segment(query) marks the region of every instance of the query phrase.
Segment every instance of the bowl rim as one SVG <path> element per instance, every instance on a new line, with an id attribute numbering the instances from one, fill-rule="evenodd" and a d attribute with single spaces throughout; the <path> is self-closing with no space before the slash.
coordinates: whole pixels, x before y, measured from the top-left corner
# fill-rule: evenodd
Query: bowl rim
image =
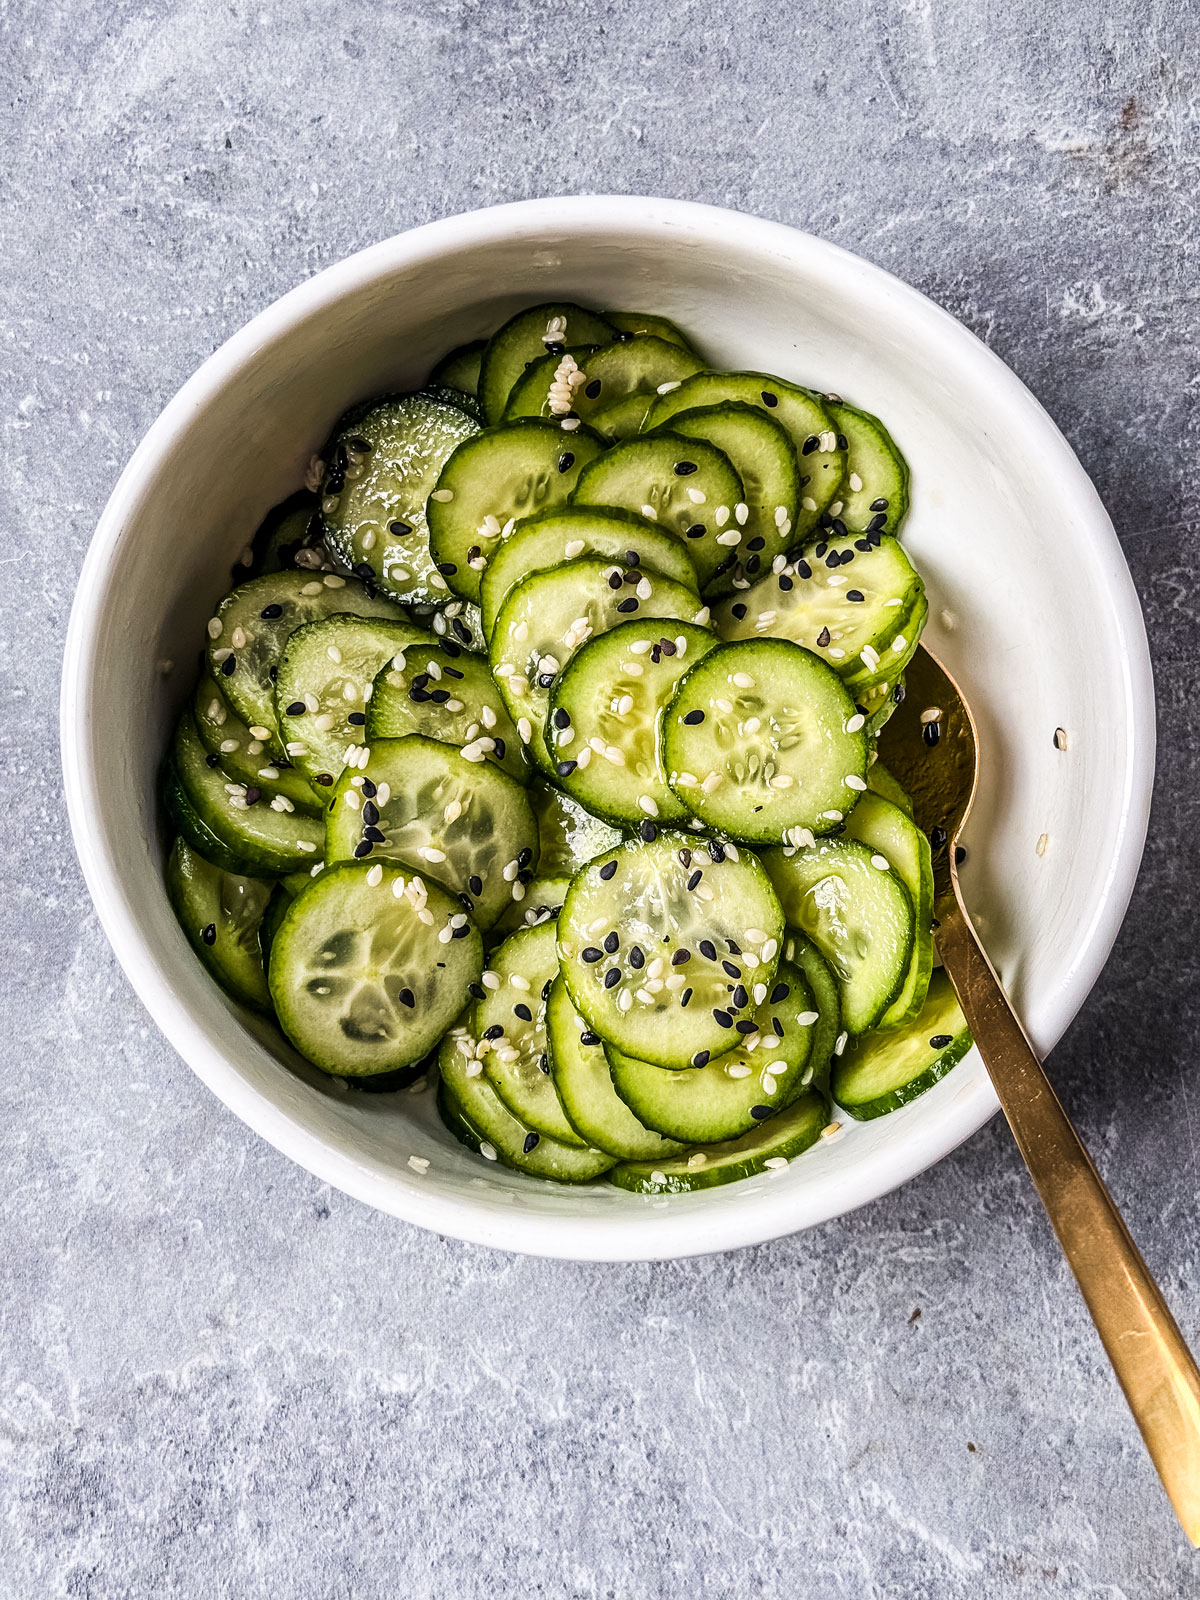
<path id="1" fill-rule="evenodd" d="M 659 1260 L 715 1252 L 766 1242 L 841 1215 L 880 1197 L 940 1160 L 987 1121 L 999 1107 L 987 1078 L 941 1119 L 939 1138 L 914 1132 L 879 1154 L 869 1176 L 848 1197 L 827 1181 L 808 1197 L 770 1186 L 732 1206 L 706 1208 L 701 1229 L 684 1207 L 569 1217 L 507 1209 L 444 1192 L 335 1147 L 250 1083 L 176 991 L 162 953 L 150 947 L 100 825 L 98 775 L 91 754 L 91 685 L 110 564 L 151 478 L 202 408 L 267 345 L 322 308 L 401 268 L 433 264 L 442 254 L 522 236 L 688 232 L 719 249 L 734 227 L 740 244 L 847 285 L 876 314 L 916 319 L 943 360 L 976 369 L 1013 428 L 1036 434 L 1039 451 L 1076 507 L 1080 525 L 1098 546 L 1097 580 L 1111 609 L 1113 654 L 1120 662 L 1126 759 L 1119 777 L 1119 820 L 1104 898 L 1080 940 L 1064 981 L 1047 1003 L 1038 1040 L 1047 1051 L 1061 1037 L 1096 982 L 1121 926 L 1139 869 L 1147 829 L 1154 773 L 1154 694 L 1148 642 L 1136 590 L 1110 518 L 1064 435 L 1015 373 L 957 319 L 912 287 L 841 247 L 787 225 L 708 204 L 641 196 L 582 195 L 532 199 L 456 214 L 415 227 L 353 254 L 294 287 L 234 333 L 189 378 L 144 435 L 111 493 L 82 565 L 67 632 L 60 702 L 60 739 L 68 814 L 81 867 L 103 929 L 136 993 L 160 1029 L 205 1084 L 253 1130 L 317 1177 L 377 1209 L 447 1236 L 527 1254 L 587 1261 Z"/>

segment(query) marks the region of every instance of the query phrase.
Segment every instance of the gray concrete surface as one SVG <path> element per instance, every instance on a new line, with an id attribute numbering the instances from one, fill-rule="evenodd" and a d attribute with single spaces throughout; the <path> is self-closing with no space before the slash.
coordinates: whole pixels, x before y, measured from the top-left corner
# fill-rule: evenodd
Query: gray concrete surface
<path id="1" fill-rule="evenodd" d="M 316 269 L 391 232 L 454 210 L 537 194 L 600 189 L 704 198 L 810 228 L 901 274 L 964 319 L 1028 380 L 1069 435 L 1115 516 L 1145 607 L 1159 674 L 1161 763 L 1151 840 L 1131 915 L 1101 984 L 1051 1065 L 1190 1336 L 1200 1337 L 1196 1063 L 1200 922 L 1196 893 L 1200 382 L 1196 348 L 1200 55 L 1187 6 L 835 0 L 820 6 L 418 0 L 411 2 L 0 0 L 0 574 L 4 795 L 0 1117 L 0 1596 L 579 1597 L 1165 1597 L 1196 1593 L 1197 1577 L 1003 1128 L 993 1125 L 920 1181 L 856 1216 L 770 1247 L 681 1265 L 589 1268 L 508 1258 L 415 1232 L 319 1187 L 224 1112 L 148 1024 L 97 928 L 66 831 L 55 749 L 55 691 L 67 612 L 88 536 L 121 466 L 167 396 L 243 320 Z"/>

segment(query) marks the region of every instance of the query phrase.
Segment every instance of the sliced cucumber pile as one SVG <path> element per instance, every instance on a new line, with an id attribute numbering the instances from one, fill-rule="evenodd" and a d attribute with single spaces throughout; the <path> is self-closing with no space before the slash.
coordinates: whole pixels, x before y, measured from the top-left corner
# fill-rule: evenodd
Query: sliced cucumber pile
<path id="1" fill-rule="evenodd" d="M 263 519 L 207 629 L 205 665 L 162 764 L 161 795 L 174 835 L 165 870 L 170 902 L 203 963 L 234 1002 L 274 1016 L 290 1044 L 321 1070 L 375 1093 L 395 1093 L 437 1062 L 439 1114 L 450 1133 L 483 1160 L 552 1182 L 610 1181 L 638 1195 L 672 1195 L 782 1170 L 821 1136 L 834 1098 L 855 1118 L 875 1117 L 914 1098 L 958 1061 L 971 1041 L 943 974 L 932 971 L 930 848 L 903 790 L 875 758 L 875 737 L 897 703 L 929 609 L 922 581 L 897 540 L 909 504 L 909 469 L 882 421 L 848 402 L 766 373 L 714 371 L 669 318 L 555 302 L 520 309 L 491 336 L 448 351 L 419 392 L 368 398 L 340 417 L 301 489 Z"/>

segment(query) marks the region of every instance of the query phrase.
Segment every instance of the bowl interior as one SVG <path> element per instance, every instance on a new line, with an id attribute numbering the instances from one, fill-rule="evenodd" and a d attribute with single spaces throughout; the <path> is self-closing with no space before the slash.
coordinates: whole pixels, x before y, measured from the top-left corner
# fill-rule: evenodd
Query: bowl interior
<path id="1" fill-rule="evenodd" d="M 947 315 L 890 277 L 803 234 L 723 212 L 662 201 L 531 202 L 432 225 L 361 254 L 287 296 L 218 352 L 169 407 L 134 457 L 103 519 L 79 588 L 64 683 L 64 749 L 74 830 L 103 922 L 141 996 L 181 1053 L 240 1116 L 323 1178 L 407 1219 L 482 1242 L 580 1258 L 666 1256 L 753 1242 L 821 1220 L 878 1195 L 928 1165 L 980 1125 L 996 1104 L 976 1053 L 919 1102 L 876 1123 L 849 1127 L 782 1172 L 701 1194 L 649 1201 L 602 1185 L 570 1190 L 481 1164 L 439 1127 L 429 1093 L 373 1096 L 344 1091 L 306 1069 L 269 1026 L 248 1019 L 221 997 L 189 950 L 163 894 L 154 773 L 174 718 L 192 684 L 206 619 L 228 585 L 230 566 L 269 507 L 300 485 L 308 460 L 347 403 L 382 390 L 417 386 L 446 347 L 487 333 L 519 305 L 553 297 L 663 312 L 689 329 L 714 365 L 764 370 L 842 394 L 885 418 L 913 467 L 914 505 L 904 535 L 931 593 L 928 641 L 959 679 L 980 721 L 982 770 L 963 879 L 981 931 L 1037 1046 L 1047 1051 L 1071 1019 L 1107 954 L 1128 898 L 1143 838 L 1152 761 L 1146 643 L 1128 574 L 1107 517 L 1061 436 L 1016 379 Z M 411 1154 L 431 1160 L 423 1176 L 407 1166 Z"/>

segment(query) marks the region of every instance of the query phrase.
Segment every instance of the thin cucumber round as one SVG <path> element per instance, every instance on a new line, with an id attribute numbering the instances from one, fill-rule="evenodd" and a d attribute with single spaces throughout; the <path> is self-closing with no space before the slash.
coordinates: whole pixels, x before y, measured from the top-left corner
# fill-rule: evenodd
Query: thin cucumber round
<path id="1" fill-rule="evenodd" d="M 590 426 L 607 444 L 615 444 L 636 436 L 642 431 L 648 414 L 655 400 L 655 396 L 635 394 L 628 397 L 592 414 Z"/>
<path id="2" fill-rule="evenodd" d="M 673 434 L 695 440 L 706 440 L 724 453 L 741 481 L 743 506 L 739 514 L 725 521 L 720 531 L 729 537 L 719 567 L 710 578 L 705 593 L 715 597 L 746 586 L 771 568 L 774 558 L 792 546 L 800 499 L 799 472 L 794 445 L 786 429 L 767 411 L 741 402 L 732 402 L 679 413 L 666 425 Z"/>
<path id="3" fill-rule="evenodd" d="M 279 736 L 274 689 L 278 662 L 288 639 L 298 627 L 340 613 L 380 619 L 403 620 L 404 614 L 393 602 L 374 593 L 357 580 L 332 573 L 316 574 L 306 571 L 282 571 L 247 581 L 226 595 L 208 625 L 208 668 L 232 707 L 247 725 L 266 727 L 274 740 Z"/>
<path id="4" fill-rule="evenodd" d="M 885 1033 L 872 1033 L 852 1042 L 835 1066 L 832 1087 L 835 1101 L 857 1120 L 871 1120 L 913 1101 L 944 1076 L 965 1056 L 973 1041 L 945 969 L 934 971 L 921 1011 L 901 1028 Z"/>
<path id="5" fill-rule="evenodd" d="M 529 363 L 574 346 L 606 344 L 612 340 L 615 330 L 603 318 L 571 302 L 551 302 L 527 308 L 510 318 L 489 340 L 482 357 L 478 392 L 485 419 L 490 426 L 500 421 L 511 392 Z"/>
<path id="6" fill-rule="evenodd" d="M 910 475 L 908 465 L 885 426 L 877 417 L 841 401 L 826 400 L 826 405 L 839 435 L 839 444 L 844 438 L 847 451 L 845 475 L 837 497 L 829 506 L 830 517 L 839 519 L 850 531 L 866 530 L 897 534 L 909 505 Z"/>
<path id="7" fill-rule="evenodd" d="M 337 615 L 298 628 L 288 640 L 278 664 L 276 684 L 276 716 L 282 740 L 292 762 L 312 781 L 317 793 L 329 788 L 364 743 L 367 712 L 375 678 L 384 664 L 400 651 L 433 647 L 432 637 L 407 622 Z"/>
<path id="8" fill-rule="evenodd" d="M 602 453 L 605 443 L 589 429 L 579 428 L 567 438 L 555 422 L 528 419 L 478 433 L 458 446 L 443 468 L 427 510 L 431 552 L 440 572 L 455 592 L 472 601 L 479 600 L 481 575 L 496 548 L 520 520 L 566 502 L 585 467 Z"/>
<path id="9" fill-rule="evenodd" d="M 257 727 L 252 732 L 224 698 L 216 681 L 207 670 L 202 670 L 192 705 L 199 737 L 208 752 L 232 779 L 247 785 L 269 783 L 274 792 L 285 795 L 298 809 L 317 814 L 320 804 L 306 778 L 272 748 L 267 728 Z"/>
<path id="10" fill-rule="evenodd" d="M 694 353 L 692 341 L 676 323 L 664 316 L 638 311 L 604 311 L 603 318 L 618 331 L 617 342 L 622 342 L 620 335 L 649 335 L 666 341 Z"/>
<path id="11" fill-rule="evenodd" d="M 558 786 L 536 777 L 530 784 L 528 792 L 537 822 L 539 843 L 538 864 L 539 876 L 572 876 L 576 870 L 597 855 L 611 849 L 621 842 L 621 831 L 594 816 Z"/>
<path id="12" fill-rule="evenodd" d="M 533 573 L 559 567 L 563 562 L 591 556 L 620 561 L 630 568 L 639 566 L 692 588 L 698 583 L 692 561 L 679 541 L 642 518 L 617 509 L 565 506 L 524 521 L 494 553 L 481 582 L 481 609 L 484 632 L 490 640 L 501 605 L 516 586 Z"/>
<path id="13" fill-rule="evenodd" d="M 518 416 L 553 416 L 555 403 L 586 422 L 635 396 L 644 397 L 647 407 L 663 388 L 679 383 L 703 369 L 701 361 L 689 350 L 651 334 L 623 340 L 597 348 L 568 350 L 560 357 L 551 355 L 534 364 L 514 388 L 505 411 L 506 421 Z"/>
<path id="14" fill-rule="evenodd" d="M 572 504 L 620 508 L 649 520 L 683 540 L 701 583 L 707 583 L 727 559 L 732 559 L 732 547 L 742 539 L 739 517 L 749 515 L 743 501 L 743 483 L 723 451 L 701 438 L 686 439 L 664 429 L 654 434 L 625 440 L 597 458 L 581 474 L 572 495 Z"/>
<path id="15" fill-rule="evenodd" d="M 767 851 L 762 858 L 789 924 L 810 937 L 835 973 L 840 989 L 843 1027 L 853 1035 L 874 1027 L 901 989 L 911 956 L 914 936 L 913 907 L 906 889 L 881 855 L 855 840 L 835 839 L 797 850 L 789 847 Z"/>
<path id="16" fill-rule="evenodd" d="M 868 752 L 863 720 L 836 673 L 809 651 L 785 640 L 765 638 L 717 647 L 685 675 L 662 721 L 662 758 L 672 789 L 695 816 L 715 830 L 749 842 L 811 842 L 810 836 L 829 831 L 850 811 L 864 787 Z"/>
<path id="17" fill-rule="evenodd" d="M 188 939 L 219 985 L 235 1000 L 265 1012 L 271 1007 L 264 969 L 260 929 L 273 890 L 269 882 L 224 872 L 193 851 L 183 839 L 176 839 L 168 858 L 165 877 L 169 898 Z"/>
<path id="18" fill-rule="evenodd" d="M 714 610 L 715 626 L 727 640 L 769 636 L 787 638 L 822 656 L 857 695 L 881 681 L 894 682 L 915 648 L 921 627 L 915 611 L 924 597 L 924 585 L 897 541 L 889 537 L 874 542 L 866 538 L 829 544 L 822 540 L 744 592 L 721 602 Z"/>
<path id="19" fill-rule="evenodd" d="M 500 942 L 511 933 L 556 919 L 560 913 L 570 886 L 571 876 L 539 873 L 529 884 L 513 883 L 513 898 L 489 931 L 489 941 Z"/>
<path id="20" fill-rule="evenodd" d="M 474 1055 L 475 1042 L 466 1027 L 457 1027 L 448 1034 L 439 1051 L 440 1086 L 437 1107 L 445 1125 L 460 1141 L 488 1161 L 495 1161 L 528 1175 L 565 1183 L 583 1183 L 599 1177 L 613 1165 L 613 1157 L 604 1152 L 562 1142 L 529 1128 L 507 1108 L 483 1073 L 469 1077 L 468 1066 L 478 1065 Z"/>
<path id="21" fill-rule="evenodd" d="M 535 572 L 510 593 L 497 618 L 490 645 L 492 670 L 503 699 L 530 757 L 548 774 L 555 772 L 555 757 L 547 746 L 545 725 L 553 683 L 575 652 L 588 639 L 634 616 L 702 622 L 708 618 L 694 591 L 656 573 L 593 559 L 568 561 L 556 570 Z"/>
<path id="22" fill-rule="evenodd" d="M 475 1053 L 483 1072 L 505 1105 L 528 1127 L 568 1144 L 586 1144 L 565 1116 L 551 1073 L 545 1011 L 551 987 L 558 974 L 555 925 L 548 922 L 513 933 L 490 957 L 483 992 L 472 1013 L 471 1031 L 477 1042 Z"/>
<path id="23" fill-rule="evenodd" d="M 482 411 L 477 398 L 455 387 L 428 382 L 423 388 L 417 392 L 421 397 L 434 400 L 450 406 L 460 411 L 477 424 L 482 425 Z"/>
<path id="24" fill-rule="evenodd" d="M 574 1130 L 589 1144 L 619 1159 L 632 1160 L 676 1154 L 681 1146 L 641 1124 L 614 1089 L 609 1065 L 603 1046 L 574 1007 L 561 975 L 554 980 L 546 1006 L 546 1029 L 552 1073 L 559 1100 Z"/>
<path id="25" fill-rule="evenodd" d="M 180 719 L 171 752 L 171 766 L 191 805 L 204 824 L 243 869 L 266 877 L 282 875 L 320 860 L 325 831 L 319 818 L 299 810 L 285 796 L 276 793 L 267 781 L 250 786 L 234 781 L 218 766 L 211 766 L 189 709 Z"/>
<path id="26" fill-rule="evenodd" d="M 766 410 L 788 430 L 798 461 L 800 501 L 793 533 L 797 541 L 808 536 L 839 491 L 845 468 L 845 450 L 839 447 L 836 429 L 822 400 L 811 392 L 766 373 L 701 373 L 657 400 L 645 421 L 649 429 L 668 424 L 679 412 L 731 402 L 744 403 Z"/>
<path id="27" fill-rule="evenodd" d="M 798 967 L 809 985 L 818 1019 L 813 1027 L 811 1053 L 793 1094 L 812 1088 L 828 1099 L 830 1071 L 842 1028 L 840 992 L 837 980 L 831 968 L 812 941 L 793 929 L 789 929 L 784 944 L 784 959 Z"/>
<path id="28" fill-rule="evenodd" d="M 159 772 L 160 797 L 169 823 L 190 848 L 211 865 L 239 876 L 254 876 L 262 870 L 240 859 L 211 829 L 196 810 L 177 774 L 169 751 Z"/>
<path id="29" fill-rule="evenodd" d="M 810 1092 L 736 1140 L 706 1145 L 671 1158 L 619 1163 L 608 1175 L 613 1185 L 645 1196 L 680 1194 L 714 1187 L 767 1172 L 782 1171 L 797 1157 L 816 1143 L 828 1119 L 826 1103 L 820 1095 Z"/>
<path id="30" fill-rule="evenodd" d="M 876 738 L 905 696 L 905 678 L 902 672 L 895 681 L 885 680 L 862 692 L 856 703 L 867 718 L 865 729 L 870 740 Z"/>
<path id="31" fill-rule="evenodd" d="M 467 1002 L 469 986 L 479 980 L 484 960 L 479 933 L 450 895 L 393 863 L 363 861 L 329 866 L 290 904 L 272 942 L 269 983 L 280 1025 L 297 1049 L 318 1067 L 335 1075 L 356 1076 L 395 1071 L 421 1060 L 435 1046 Z"/>
<path id="32" fill-rule="evenodd" d="M 301 890 L 293 890 L 286 878 L 274 882 L 259 930 L 262 960 L 264 967 L 264 989 L 266 985 L 265 972 L 269 967 L 271 945 L 289 906 Z M 308 886 L 309 875 L 305 873 L 302 888 Z"/>
<path id="33" fill-rule="evenodd" d="M 425 508 L 443 467 L 458 444 L 480 431 L 477 423 L 459 407 L 425 394 L 391 396 L 355 409 L 340 421 L 328 450 L 320 504 L 328 546 L 347 568 L 399 599 L 439 600 L 448 597 L 449 586 L 430 552 Z"/>
<path id="34" fill-rule="evenodd" d="M 427 381 L 428 385 L 440 385 L 455 389 L 472 398 L 477 398 L 479 375 L 482 357 L 487 340 L 477 339 L 455 347 L 434 366 Z"/>
<path id="35" fill-rule="evenodd" d="M 325 851 L 328 862 L 371 859 L 401 862 L 456 896 L 480 928 L 488 928 L 532 877 L 537 847 L 537 825 L 524 788 L 489 762 L 473 761 L 453 746 L 417 735 L 364 745 L 353 766 L 347 766 L 332 794 L 326 819 Z"/>
<path id="36" fill-rule="evenodd" d="M 799 970 L 785 962 L 780 965 L 769 994 L 739 1026 L 752 1026 L 752 1032 L 738 1035 L 739 1044 L 722 1055 L 683 1070 L 670 1071 L 607 1047 L 613 1085 L 619 1096 L 643 1125 L 682 1143 L 710 1143 L 739 1137 L 788 1103 L 808 1061 L 817 1014 L 807 982 Z"/>
<path id="37" fill-rule="evenodd" d="M 887 861 L 907 890 L 914 909 L 914 942 L 904 983 L 898 995 L 876 1025 L 881 1030 L 902 1026 L 922 1010 L 932 970 L 932 944 L 931 925 L 934 884 L 930 843 L 924 832 L 899 808 L 874 793 L 864 794 L 846 823 L 846 837 L 860 841 Z"/>
<path id="38" fill-rule="evenodd" d="M 462 650 L 450 640 L 431 636 L 426 647 L 401 649 L 378 671 L 366 713 L 366 742 L 418 733 L 470 752 L 469 760 L 479 756 L 522 783 L 530 776 L 519 739 L 485 658 Z"/>
<path id="39" fill-rule="evenodd" d="M 686 820 L 690 812 L 669 787 L 660 747 L 661 722 L 681 677 L 718 642 L 708 630 L 682 621 L 667 624 L 635 619 L 586 642 L 558 677 L 551 692 L 548 734 L 558 781 L 591 814 L 634 829 L 650 822 Z"/>
<path id="40" fill-rule="evenodd" d="M 748 852 L 665 831 L 651 841 L 631 840 L 582 867 L 573 882 L 558 923 L 560 962 L 572 1000 L 593 1031 L 624 1052 L 663 1067 L 691 1068 L 700 1054 L 716 1056 L 732 1048 L 740 1036 L 735 1022 L 748 1011 L 754 984 L 771 984 L 778 961 L 784 917 L 761 863 Z"/>

